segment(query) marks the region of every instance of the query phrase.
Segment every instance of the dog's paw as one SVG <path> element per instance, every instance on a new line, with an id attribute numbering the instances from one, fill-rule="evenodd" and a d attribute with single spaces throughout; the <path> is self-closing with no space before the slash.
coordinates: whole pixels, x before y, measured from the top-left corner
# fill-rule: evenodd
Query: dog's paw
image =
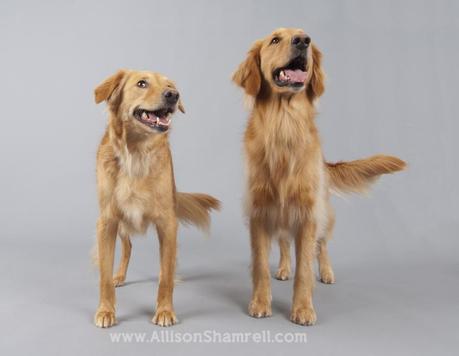
<path id="1" fill-rule="evenodd" d="M 124 284 L 126 277 L 125 275 L 115 275 L 113 278 L 113 284 L 115 287 L 119 287 L 123 285 L 125 285 Z"/>
<path id="2" fill-rule="evenodd" d="M 333 270 L 329 269 L 325 269 L 320 271 L 320 281 L 325 284 L 333 284 L 335 283 L 335 279 Z"/>
<path id="3" fill-rule="evenodd" d="M 114 311 L 109 311 L 105 309 L 99 309 L 96 313 L 94 318 L 94 322 L 97 327 L 103 328 L 107 328 L 112 326 L 116 324 L 116 320 Z"/>
<path id="4" fill-rule="evenodd" d="M 279 280 L 284 281 L 288 280 L 290 275 L 290 269 L 281 267 L 281 268 L 278 269 L 276 273 L 275 278 Z"/>
<path id="5" fill-rule="evenodd" d="M 159 310 L 161 311 L 156 311 L 156 312 L 151 322 L 159 326 L 166 327 L 171 326 L 177 323 L 178 321 L 175 314 L 172 310 Z"/>
<path id="6" fill-rule="evenodd" d="M 250 304 L 249 305 L 248 311 L 250 316 L 257 318 L 261 318 L 268 317 L 272 315 L 271 304 L 268 302 L 263 302 L 256 300 L 252 300 Z"/>
<path id="7" fill-rule="evenodd" d="M 312 307 L 306 308 L 308 307 L 304 308 L 298 308 L 293 310 L 290 317 L 290 320 L 295 323 L 301 325 L 310 326 L 315 324 L 317 319 L 316 313 Z"/>

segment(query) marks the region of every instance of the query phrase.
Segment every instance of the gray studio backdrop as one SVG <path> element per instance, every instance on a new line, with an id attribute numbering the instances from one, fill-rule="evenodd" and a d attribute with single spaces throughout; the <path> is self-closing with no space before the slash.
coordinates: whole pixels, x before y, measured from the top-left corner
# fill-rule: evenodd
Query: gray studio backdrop
<path id="1" fill-rule="evenodd" d="M 237 354 L 307 352 L 314 355 L 451 354 L 457 353 L 458 279 L 459 220 L 458 163 L 459 1 L 442 1 L 8 1 L 0 1 L 0 78 L 1 236 L 0 351 L 1 355 L 82 353 L 173 352 Z M 367 198 L 333 199 L 337 212 L 336 232 L 330 247 L 337 278 L 335 286 L 317 285 L 315 300 L 319 324 L 307 329 L 288 322 L 292 282 L 273 282 L 273 317 L 265 320 L 250 319 L 245 312 L 250 295 L 248 235 L 241 210 L 243 194 L 242 136 L 246 120 L 241 91 L 230 83 L 230 77 L 253 41 L 280 27 L 304 27 L 324 53 L 324 65 L 328 78 L 317 119 L 327 160 L 353 159 L 376 153 L 397 154 L 410 164 L 407 172 L 383 178 Z M 128 285 L 118 290 L 118 327 L 107 331 L 94 328 L 91 320 L 97 304 L 97 274 L 89 263 L 89 251 L 94 239 L 97 210 L 95 178 L 95 153 L 106 124 L 105 105 L 94 105 L 93 87 L 119 68 L 145 69 L 162 72 L 178 83 L 187 112 L 175 116 L 171 138 L 178 190 L 209 192 L 223 201 L 223 212 L 214 214 L 210 238 L 192 228 L 180 229 L 179 274 L 183 281 L 176 287 L 175 304 L 180 323 L 174 332 L 239 331 L 307 332 L 308 344 L 117 344 L 110 341 L 109 332 L 148 332 L 159 329 L 148 322 L 153 312 L 158 271 L 157 242 L 152 230 L 146 239 L 135 239 Z"/>

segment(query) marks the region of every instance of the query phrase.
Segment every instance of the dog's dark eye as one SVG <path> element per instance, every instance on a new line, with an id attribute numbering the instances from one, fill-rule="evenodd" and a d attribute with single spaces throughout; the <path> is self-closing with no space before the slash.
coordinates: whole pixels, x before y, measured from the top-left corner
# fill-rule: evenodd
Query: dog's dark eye
<path id="1" fill-rule="evenodd" d="M 140 88 L 145 88 L 149 85 L 148 84 L 145 80 L 141 80 L 137 82 L 137 86 Z"/>
<path id="2" fill-rule="evenodd" d="M 279 37 L 275 37 L 271 40 L 270 44 L 276 44 L 280 42 L 280 38 Z"/>

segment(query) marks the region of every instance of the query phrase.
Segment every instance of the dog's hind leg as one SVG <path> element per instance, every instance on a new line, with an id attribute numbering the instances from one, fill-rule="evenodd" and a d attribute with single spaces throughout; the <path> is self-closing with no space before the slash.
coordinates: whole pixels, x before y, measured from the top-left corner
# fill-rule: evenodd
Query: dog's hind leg
<path id="1" fill-rule="evenodd" d="M 113 283 L 116 288 L 123 285 L 125 281 L 128 267 L 131 254 L 132 246 L 129 235 L 121 231 L 120 230 L 119 234 L 121 242 L 121 258 L 119 266 L 117 273 L 113 276 Z"/>
<path id="2" fill-rule="evenodd" d="M 326 284 L 331 284 L 335 283 L 335 279 L 329 256 L 328 251 L 327 245 L 332 236 L 335 220 L 333 212 L 329 209 L 331 212 L 325 232 L 325 236 L 319 236 L 318 247 L 318 253 L 317 257 L 319 265 L 320 281 Z"/>
<path id="3" fill-rule="evenodd" d="M 289 279 L 291 271 L 290 243 L 290 238 L 287 233 L 282 233 L 279 237 L 278 241 L 280 250 L 280 257 L 278 269 L 275 275 L 276 279 L 284 281 Z"/>

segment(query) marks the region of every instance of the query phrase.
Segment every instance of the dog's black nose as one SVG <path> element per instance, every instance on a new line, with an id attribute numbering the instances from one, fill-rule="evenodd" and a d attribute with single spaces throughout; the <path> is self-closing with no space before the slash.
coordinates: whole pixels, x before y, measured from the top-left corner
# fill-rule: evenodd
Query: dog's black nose
<path id="1" fill-rule="evenodd" d="M 293 44 L 291 45 L 295 47 L 299 50 L 305 50 L 309 45 L 311 41 L 310 37 L 303 35 L 301 36 L 297 36 L 293 37 L 291 43 Z"/>
<path id="2" fill-rule="evenodd" d="M 177 102 L 179 98 L 179 94 L 177 91 L 173 90 L 166 90 L 163 94 L 164 97 L 167 103 L 172 105 L 177 103 Z"/>

